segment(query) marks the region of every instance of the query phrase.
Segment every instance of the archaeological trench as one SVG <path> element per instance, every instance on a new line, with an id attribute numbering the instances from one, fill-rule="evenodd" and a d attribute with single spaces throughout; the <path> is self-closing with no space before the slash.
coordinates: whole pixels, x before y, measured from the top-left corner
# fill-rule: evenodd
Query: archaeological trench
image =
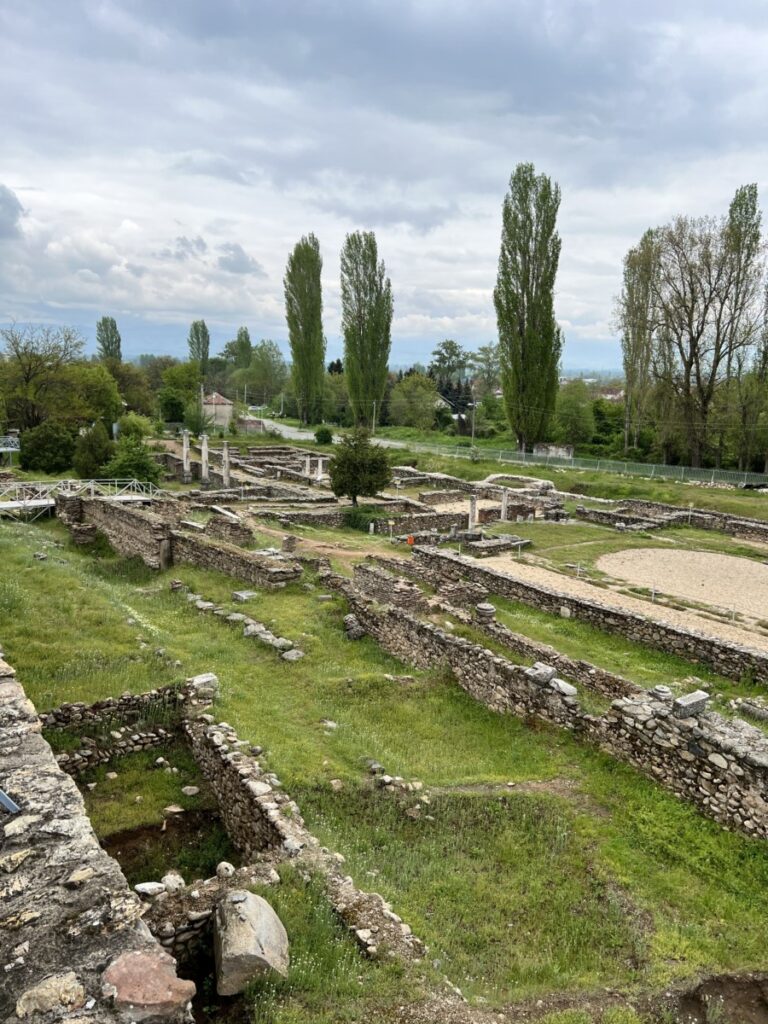
<path id="1" fill-rule="evenodd" d="M 217 665 L 206 665 L 180 684 L 85 705 L 68 703 L 38 716 L 12 666 L 0 659 L 0 788 L 9 800 L 0 812 L 3 834 L 0 850 L 0 1006 L 3 1021 L 75 1022 L 190 1021 L 195 987 L 184 967 L 201 947 L 214 952 L 219 995 L 235 995 L 262 972 L 286 973 L 291 940 L 267 901 L 249 891 L 277 883 L 276 867 L 287 861 L 303 864 L 323 878 L 328 902 L 366 957 L 390 956 L 417 961 L 425 955 L 425 945 L 384 899 L 345 874 L 343 857 L 320 845 L 304 825 L 299 808 L 260 761 L 261 750 L 216 717 Z M 371 531 L 415 540 L 410 558 L 371 556 L 355 565 L 353 577 L 336 574 L 324 559 L 300 554 L 289 531 L 294 524 L 341 525 L 344 510 L 324 486 L 324 460 L 286 445 L 251 449 L 247 457 L 190 448 L 185 437 L 183 453 L 161 455 L 167 472 L 196 489 L 163 494 L 140 506 L 61 492 L 54 510 L 77 544 L 90 544 L 100 533 L 119 554 L 138 557 L 153 570 L 191 564 L 231 575 L 235 605 L 249 586 L 268 591 L 300 578 L 307 567 L 318 574 L 325 589 L 343 595 L 349 609 L 343 624 L 350 642 L 366 634 L 402 662 L 419 667 L 446 665 L 465 692 L 497 713 L 552 723 L 632 766 L 727 828 L 768 841 L 768 736 L 754 724 L 708 710 L 709 694 L 699 690 L 676 698 L 664 685 L 645 691 L 629 680 L 515 633 L 498 621 L 487 595 L 498 594 L 710 666 L 727 677 L 768 682 L 768 652 L 718 636 L 704 624 L 695 630 L 520 580 L 483 564 L 486 556 L 523 545 L 519 537 L 486 538 L 481 527 L 491 521 L 564 520 L 563 497 L 547 482 L 503 475 L 478 483 L 396 467 L 396 482 L 420 490 L 418 499 L 392 494 L 381 498 L 386 514 L 372 522 Z M 223 861 L 207 880 L 185 880 L 175 871 L 130 888 L 118 864 L 98 843 L 77 784 L 87 770 L 151 748 L 161 766 L 171 743 L 184 743 L 215 797 L 219 816 L 242 866 Z M 753 540 L 768 538 L 768 522 L 629 500 L 575 513 L 625 531 L 684 523 Z M 218 605 L 174 580 L 170 586 L 202 615 L 211 615 L 290 662 L 304 652 L 249 616 Z M 494 651 L 426 620 L 429 608 L 445 609 L 492 639 Z M 100 739 L 55 755 L 41 732 L 82 729 L 101 725 Z M 253 550 L 249 520 L 276 520 L 286 533 L 281 550 Z M 607 711 L 594 715 L 581 705 L 579 689 L 607 698 Z M 394 789 L 405 782 L 381 774 L 378 785 Z M 458 500 L 468 503 L 468 512 L 440 510 Z M 750 710 L 757 717 L 768 717 L 758 699 Z M 193 516 L 201 507 L 211 514 L 203 524 Z M 462 554 L 449 543 L 461 539 Z"/>

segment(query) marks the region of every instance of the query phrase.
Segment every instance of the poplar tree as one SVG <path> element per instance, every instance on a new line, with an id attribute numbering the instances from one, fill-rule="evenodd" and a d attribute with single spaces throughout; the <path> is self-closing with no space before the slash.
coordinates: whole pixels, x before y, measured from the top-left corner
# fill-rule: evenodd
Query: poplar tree
<path id="1" fill-rule="evenodd" d="M 121 337 L 115 319 L 104 315 L 97 323 L 96 328 L 97 354 L 100 361 L 111 360 L 121 362 Z"/>
<path id="2" fill-rule="evenodd" d="M 352 410 L 357 424 L 376 424 L 377 410 L 380 415 L 387 384 L 388 362 L 391 345 L 391 325 L 393 313 L 393 304 L 390 279 L 385 276 L 384 261 L 379 261 L 375 234 L 371 232 L 356 232 L 347 235 L 341 254 L 342 327 L 344 338 L 344 370 Z"/>
<path id="3" fill-rule="evenodd" d="M 322 261 L 318 239 L 311 233 L 297 242 L 288 259 L 284 280 L 285 303 L 292 362 L 292 377 L 302 423 L 319 422 L 322 418 L 325 349 L 326 345 L 322 323 L 322 298 L 321 281 Z"/>
<path id="4" fill-rule="evenodd" d="M 554 287 L 562 242 L 555 228 L 560 201 L 560 188 L 544 174 L 536 175 L 533 163 L 520 163 L 512 174 L 508 192 L 504 200 L 501 245 L 494 299 L 498 328 L 502 386 L 508 419 L 522 450 L 545 437 L 554 408 L 557 393 L 559 364 L 563 337 L 554 317 Z"/>
<path id="5" fill-rule="evenodd" d="M 191 361 L 197 361 L 200 365 L 200 370 L 203 375 L 207 372 L 210 344 L 210 335 L 206 324 L 204 320 L 197 320 L 192 323 L 189 331 L 188 342 L 189 356 Z"/>
<path id="6" fill-rule="evenodd" d="M 630 249 L 624 259 L 622 291 L 618 299 L 617 324 L 620 330 L 625 386 L 624 451 L 628 451 L 631 443 L 636 449 L 651 395 L 654 317 L 653 304 L 654 278 L 657 268 L 654 232 L 648 229 L 637 246 Z"/>

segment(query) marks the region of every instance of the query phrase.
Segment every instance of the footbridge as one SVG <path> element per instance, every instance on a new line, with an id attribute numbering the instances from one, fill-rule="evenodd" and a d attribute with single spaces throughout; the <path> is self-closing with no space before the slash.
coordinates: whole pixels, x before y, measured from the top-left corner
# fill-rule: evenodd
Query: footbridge
<path id="1" fill-rule="evenodd" d="M 29 521 L 36 519 L 55 507 L 56 495 L 96 497 L 121 503 L 148 503 L 166 493 L 153 484 L 132 479 L 108 479 L 76 480 L 69 479 L 56 481 L 11 481 L 0 483 L 0 516 L 8 516 Z"/>

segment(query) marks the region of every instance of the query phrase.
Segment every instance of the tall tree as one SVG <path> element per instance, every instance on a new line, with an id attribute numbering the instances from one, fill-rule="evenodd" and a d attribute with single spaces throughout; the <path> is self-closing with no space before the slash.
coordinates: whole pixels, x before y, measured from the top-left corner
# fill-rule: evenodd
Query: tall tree
<path id="1" fill-rule="evenodd" d="M 121 362 L 121 337 L 115 319 L 104 315 L 97 323 L 96 329 L 97 355 L 100 360 L 111 360 Z"/>
<path id="2" fill-rule="evenodd" d="M 469 359 L 467 352 L 455 341 L 447 338 L 433 349 L 430 367 L 435 377 L 452 380 L 461 379 L 468 365 Z"/>
<path id="3" fill-rule="evenodd" d="M 500 379 L 500 371 L 499 348 L 498 344 L 490 343 L 481 346 L 474 352 L 469 355 L 469 364 L 473 372 L 474 385 L 478 395 L 484 398 L 498 387 Z"/>
<path id="4" fill-rule="evenodd" d="M 200 366 L 200 371 L 205 377 L 209 357 L 210 343 L 210 335 L 206 324 L 204 320 L 197 320 L 192 323 L 189 331 L 188 342 L 189 356 L 190 360 L 198 362 Z"/>
<path id="5" fill-rule="evenodd" d="M 376 240 L 374 232 L 356 232 L 347 235 L 341 255 L 342 328 L 344 336 L 344 366 L 350 400 L 356 423 L 374 425 L 386 392 L 388 363 L 391 344 L 391 325 L 393 313 L 391 282 L 385 275 L 384 261 L 379 261 Z"/>
<path id="6" fill-rule="evenodd" d="M 509 423 L 516 434 L 521 448 L 525 449 L 545 436 L 556 399 L 562 336 L 554 315 L 554 287 L 562 242 L 555 228 L 560 201 L 560 189 L 544 174 L 536 175 L 533 163 L 520 163 L 511 176 L 509 190 L 504 200 L 501 245 L 494 299 L 498 326 L 502 385 Z"/>
<path id="7" fill-rule="evenodd" d="M 232 381 L 238 387 L 245 387 L 250 401 L 256 404 L 266 404 L 281 392 L 288 378 L 288 369 L 280 349 L 273 340 L 263 339 L 253 347 L 251 360 L 247 369 L 237 370 L 232 376 Z"/>
<path id="8" fill-rule="evenodd" d="M 67 392 L 66 370 L 82 355 L 84 341 L 75 329 L 67 327 L 31 326 L 21 327 L 14 325 L 0 330 L 0 336 L 4 342 L 5 363 L 3 377 L 3 387 L 9 423 L 23 430 L 36 426 L 50 414 L 52 403 Z"/>
<path id="9" fill-rule="evenodd" d="M 222 356 L 228 363 L 232 364 L 235 370 L 245 369 L 250 365 L 253 349 L 248 328 L 246 326 L 242 326 L 238 329 L 236 338 L 226 343 L 222 352 Z"/>
<path id="10" fill-rule="evenodd" d="M 656 349 L 662 348 L 662 358 L 655 357 L 655 372 L 665 387 L 675 395 L 684 422 L 686 453 L 693 467 L 701 466 L 711 446 L 710 418 L 720 388 L 729 382 L 735 365 L 745 364 L 739 355 L 756 344 L 763 322 L 761 287 L 765 269 L 760 233 L 760 216 L 755 185 L 738 189 L 726 218 L 679 217 L 655 233 L 658 240 L 657 272 L 653 279 L 654 314 L 659 327 Z M 664 377 L 658 372 L 662 365 Z"/>
<path id="11" fill-rule="evenodd" d="M 639 434 L 644 422 L 652 389 L 652 366 L 654 322 L 653 299 L 654 274 L 657 265 L 653 230 L 647 230 L 637 246 L 630 249 L 624 259 L 623 283 L 617 306 L 617 325 L 621 333 L 622 358 L 625 377 L 625 404 L 624 447 L 625 453 L 631 445 L 637 448 Z"/>
<path id="12" fill-rule="evenodd" d="M 322 417 L 325 345 L 322 322 L 322 294 L 321 283 L 322 259 L 317 238 L 312 233 L 300 239 L 289 256 L 284 279 L 285 305 L 292 361 L 292 376 L 301 419 L 304 423 L 319 422 Z"/>

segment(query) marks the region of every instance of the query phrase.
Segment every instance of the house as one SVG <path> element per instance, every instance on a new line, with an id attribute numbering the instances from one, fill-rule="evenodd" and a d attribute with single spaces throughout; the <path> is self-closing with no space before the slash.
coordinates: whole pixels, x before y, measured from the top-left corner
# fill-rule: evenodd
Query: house
<path id="1" fill-rule="evenodd" d="M 229 428 L 234 412 L 234 403 L 217 392 L 213 392 L 212 394 L 204 396 L 202 406 L 204 416 L 208 417 L 212 420 L 214 427 L 225 430 Z"/>

